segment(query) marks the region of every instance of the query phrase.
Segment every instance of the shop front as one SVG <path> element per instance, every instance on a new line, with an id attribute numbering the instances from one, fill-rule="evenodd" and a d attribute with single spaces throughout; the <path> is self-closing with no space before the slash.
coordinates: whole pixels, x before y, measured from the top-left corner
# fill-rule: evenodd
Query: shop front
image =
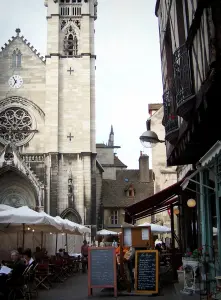
<path id="1" fill-rule="evenodd" d="M 188 233 L 183 234 L 181 233 L 189 227 L 185 225 L 185 221 L 182 217 L 182 212 L 184 211 L 182 201 L 183 201 L 183 197 L 188 198 L 188 194 L 190 194 L 190 190 L 183 190 L 182 185 L 184 179 L 174 184 L 144 200 L 130 206 L 125 209 L 125 222 L 135 224 L 139 220 L 159 213 L 167 210 L 170 214 L 171 226 L 171 242 L 167 249 L 166 256 L 170 257 L 170 261 L 173 272 L 173 280 L 177 280 L 177 271 L 182 264 L 183 248 L 183 241 L 182 237 L 188 235 Z M 193 215 L 189 213 L 190 217 Z M 186 175 L 188 175 L 192 172 L 190 172 Z M 190 225 L 192 221 L 191 219 Z"/>

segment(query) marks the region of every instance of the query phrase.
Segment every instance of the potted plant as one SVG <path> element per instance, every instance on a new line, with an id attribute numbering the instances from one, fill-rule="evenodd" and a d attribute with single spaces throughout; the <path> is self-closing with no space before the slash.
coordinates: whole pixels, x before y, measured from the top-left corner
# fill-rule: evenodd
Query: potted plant
<path id="1" fill-rule="evenodd" d="M 198 267 L 199 265 L 200 260 L 201 262 L 202 252 L 203 248 L 202 247 L 195 249 L 193 252 L 187 251 L 182 259 L 183 265 L 184 268 L 187 265 L 193 267 Z"/>

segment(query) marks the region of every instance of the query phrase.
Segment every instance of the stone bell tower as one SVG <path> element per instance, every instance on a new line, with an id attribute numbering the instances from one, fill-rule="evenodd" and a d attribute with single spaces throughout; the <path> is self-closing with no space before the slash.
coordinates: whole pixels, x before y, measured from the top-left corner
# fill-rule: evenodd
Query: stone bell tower
<path id="1" fill-rule="evenodd" d="M 94 51 L 94 22 L 97 17 L 97 0 L 48 0 L 44 2 L 47 9 L 47 31 L 46 76 L 45 113 L 45 151 L 48 155 L 48 163 L 50 166 L 50 182 L 48 191 L 50 202 L 50 212 L 52 215 L 59 214 L 72 220 L 79 223 L 90 224 L 95 224 L 96 208 L 96 174 L 95 176 L 96 158 L 95 123 L 95 61 L 96 57 Z"/>

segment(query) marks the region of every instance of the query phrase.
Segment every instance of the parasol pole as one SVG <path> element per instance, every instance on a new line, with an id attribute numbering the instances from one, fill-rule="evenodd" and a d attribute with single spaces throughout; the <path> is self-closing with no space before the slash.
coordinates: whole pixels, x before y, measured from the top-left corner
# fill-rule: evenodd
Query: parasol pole
<path id="1" fill-rule="evenodd" d="M 43 247 L 43 231 L 41 231 L 41 250 Z"/>
<path id="2" fill-rule="evenodd" d="M 56 233 L 56 243 L 55 254 L 55 256 L 57 252 L 58 238 L 58 233 Z"/>
<path id="3" fill-rule="evenodd" d="M 23 230 L 22 243 L 22 248 L 24 251 L 25 241 L 25 224 L 24 223 L 22 224 Z"/>

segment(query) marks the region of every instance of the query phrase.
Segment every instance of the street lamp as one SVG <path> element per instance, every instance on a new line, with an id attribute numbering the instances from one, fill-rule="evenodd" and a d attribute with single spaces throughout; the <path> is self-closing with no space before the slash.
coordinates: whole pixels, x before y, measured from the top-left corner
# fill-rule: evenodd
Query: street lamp
<path id="1" fill-rule="evenodd" d="M 140 139 L 142 145 L 146 148 L 153 148 L 158 143 L 165 143 L 165 141 L 163 140 L 159 140 L 158 135 L 154 132 L 150 130 L 150 120 L 148 120 L 147 119 L 146 124 L 147 131 L 146 131 L 141 135 L 139 139 Z"/>
<path id="2" fill-rule="evenodd" d="M 173 211 L 175 215 L 179 215 L 180 212 L 178 206 L 175 206 L 173 210 Z"/>
<path id="3" fill-rule="evenodd" d="M 189 199 L 187 202 L 187 206 L 191 208 L 195 207 L 196 205 L 196 200 L 194 199 Z"/>

